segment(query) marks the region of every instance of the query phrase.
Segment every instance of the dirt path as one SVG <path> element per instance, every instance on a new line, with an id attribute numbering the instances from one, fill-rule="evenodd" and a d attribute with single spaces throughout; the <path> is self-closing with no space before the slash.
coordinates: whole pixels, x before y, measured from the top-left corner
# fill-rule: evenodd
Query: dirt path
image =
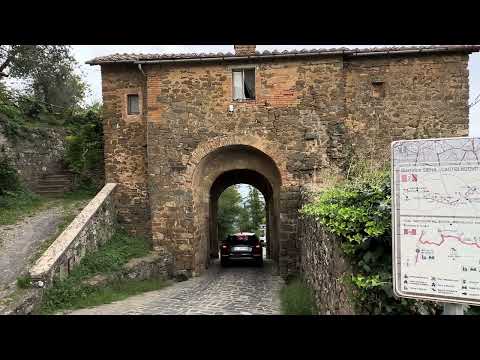
<path id="1" fill-rule="evenodd" d="M 29 258 L 35 253 L 39 246 L 43 241 L 48 239 L 56 233 L 58 225 L 63 221 L 63 207 L 57 206 L 43 210 L 33 216 L 28 217 L 13 225 L 0 225 L 0 295 L 5 287 L 10 286 L 27 266 Z"/>
<path id="2" fill-rule="evenodd" d="M 88 200 L 78 200 L 71 202 L 65 202 L 61 200 L 55 200 L 49 207 L 38 212 L 32 216 L 23 219 L 12 225 L 0 225 L 0 298 L 8 294 L 15 289 L 16 279 L 29 267 L 32 256 L 39 250 L 40 246 L 43 242 L 52 238 L 57 232 L 58 226 L 64 222 L 67 214 L 76 216 L 88 202 Z"/>

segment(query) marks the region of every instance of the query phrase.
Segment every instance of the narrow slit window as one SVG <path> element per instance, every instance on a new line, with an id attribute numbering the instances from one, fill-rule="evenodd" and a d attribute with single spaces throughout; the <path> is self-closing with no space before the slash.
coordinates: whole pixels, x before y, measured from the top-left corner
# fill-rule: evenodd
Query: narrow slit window
<path id="1" fill-rule="evenodd" d="M 255 99 L 255 69 L 239 69 L 233 70 L 233 99 L 238 100 Z"/>
<path id="2" fill-rule="evenodd" d="M 134 114 L 138 114 L 140 113 L 139 106 L 139 97 L 137 94 L 133 94 L 131 95 L 127 95 L 127 111 L 129 115 Z"/>
<path id="3" fill-rule="evenodd" d="M 383 98 L 385 95 L 384 82 L 382 81 L 376 81 L 372 82 L 373 89 L 372 92 L 372 96 L 376 98 Z"/>

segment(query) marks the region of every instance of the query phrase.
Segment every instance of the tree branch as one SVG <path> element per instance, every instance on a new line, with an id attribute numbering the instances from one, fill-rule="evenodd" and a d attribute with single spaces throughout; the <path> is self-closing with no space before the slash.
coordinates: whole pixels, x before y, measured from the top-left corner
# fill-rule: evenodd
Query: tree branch
<path id="1" fill-rule="evenodd" d="M 18 52 L 17 47 L 13 45 L 10 52 L 3 63 L 3 64 L 0 65 L 0 77 L 7 77 L 8 75 L 4 73 L 4 70 L 8 67 L 15 57 Z"/>

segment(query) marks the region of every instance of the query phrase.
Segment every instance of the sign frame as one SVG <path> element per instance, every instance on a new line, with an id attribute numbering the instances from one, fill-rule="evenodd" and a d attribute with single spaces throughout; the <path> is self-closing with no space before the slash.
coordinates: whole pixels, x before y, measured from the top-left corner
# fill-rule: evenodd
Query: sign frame
<path id="1" fill-rule="evenodd" d="M 400 218 L 397 219 L 397 197 L 396 186 L 398 186 L 398 182 L 396 182 L 396 173 L 394 153 L 395 148 L 399 143 L 403 143 L 424 141 L 455 140 L 467 140 L 480 139 L 480 137 L 467 136 L 467 137 L 430 138 L 426 139 L 399 140 L 391 142 L 391 205 L 392 227 L 392 279 L 393 291 L 396 297 L 432 301 L 451 304 L 453 304 L 480 306 L 480 297 L 478 300 L 469 298 L 460 298 L 452 296 L 444 295 L 435 296 L 430 294 L 407 292 L 402 291 L 401 284 L 398 280 L 401 275 L 400 271 L 402 259 L 397 257 L 398 250 L 401 245 L 401 235 L 398 230 Z M 480 232 L 480 225 L 479 227 L 479 234 Z"/>

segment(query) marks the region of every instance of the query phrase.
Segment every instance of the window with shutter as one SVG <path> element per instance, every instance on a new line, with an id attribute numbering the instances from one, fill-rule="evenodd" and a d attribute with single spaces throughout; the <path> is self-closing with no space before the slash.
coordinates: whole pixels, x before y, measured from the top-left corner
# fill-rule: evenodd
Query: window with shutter
<path id="1" fill-rule="evenodd" d="M 233 100 L 240 100 L 255 99 L 255 68 L 249 68 L 247 69 L 237 69 L 233 70 Z"/>

